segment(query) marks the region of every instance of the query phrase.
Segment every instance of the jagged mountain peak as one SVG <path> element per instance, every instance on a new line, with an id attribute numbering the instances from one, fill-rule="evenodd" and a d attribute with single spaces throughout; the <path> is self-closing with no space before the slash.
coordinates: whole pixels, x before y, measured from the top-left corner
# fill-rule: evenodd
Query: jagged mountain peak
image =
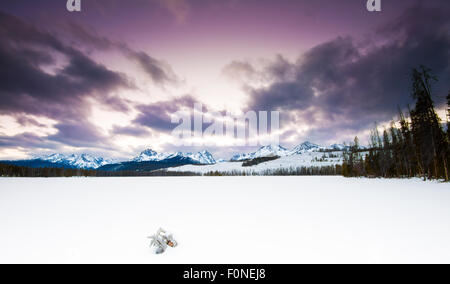
<path id="1" fill-rule="evenodd" d="M 272 156 L 284 156 L 288 155 L 289 151 L 285 148 L 279 145 L 267 145 L 259 148 L 256 152 L 245 154 L 238 154 L 232 157 L 230 161 L 241 161 L 258 158 Z"/>
<path id="2" fill-rule="evenodd" d="M 112 163 L 112 161 L 86 153 L 76 154 L 69 154 L 53 153 L 51 154 L 43 155 L 39 156 L 35 156 L 34 160 L 40 160 L 52 163 L 65 165 L 69 167 L 79 168 L 84 169 L 96 169 L 102 166 L 107 164 Z"/>
<path id="3" fill-rule="evenodd" d="M 151 155 L 155 155 L 158 153 L 150 148 L 147 149 L 141 152 L 141 154 Z"/>
<path id="4" fill-rule="evenodd" d="M 349 148 L 350 147 L 343 144 L 334 144 L 330 146 L 330 149 L 334 150 L 341 151 L 345 150 Z"/>
<path id="5" fill-rule="evenodd" d="M 291 154 L 299 154 L 310 151 L 318 150 L 322 148 L 324 148 L 319 145 L 314 143 L 308 142 L 310 141 L 306 141 L 298 145 L 291 150 Z"/>
<path id="6" fill-rule="evenodd" d="M 180 158 L 178 159 L 190 159 L 193 163 L 204 164 L 215 164 L 216 162 L 212 154 L 205 150 L 200 152 L 194 153 L 175 152 L 163 153 L 158 153 L 150 149 L 142 151 L 139 156 L 135 157 L 132 161 L 137 162 L 158 162 L 170 159 Z"/>
<path id="7" fill-rule="evenodd" d="M 265 150 L 280 151 L 284 151 L 288 150 L 280 145 L 276 145 L 272 144 L 270 145 L 263 146 L 258 150 Z"/>

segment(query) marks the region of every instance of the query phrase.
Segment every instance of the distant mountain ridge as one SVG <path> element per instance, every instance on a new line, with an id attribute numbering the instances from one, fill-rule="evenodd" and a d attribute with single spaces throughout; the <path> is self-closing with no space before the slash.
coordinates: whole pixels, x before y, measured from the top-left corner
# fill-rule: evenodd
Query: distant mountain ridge
<path id="1" fill-rule="evenodd" d="M 209 165 L 216 164 L 216 161 L 211 153 L 205 151 L 194 153 L 185 153 L 181 152 L 167 153 L 158 153 L 150 148 L 143 151 L 136 157 L 129 161 L 115 164 L 111 164 L 100 167 L 99 170 L 106 171 L 151 171 L 186 165 Z"/>
<path id="2" fill-rule="evenodd" d="M 75 154 L 67 155 L 54 153 L 54 154 L 39 156 L 29 159 L 10 161 L 2 161 L 2 162 L 18 166 L 24 166 L 34 168 L 45 168 L 45 167 L 77 169 L 97 169 L 102 166 L 107 164 L 112 163 L 112 160 L 105 159 L 101 157 L 97 157 L 89 154 Z"/>
<path id="3" fill-rule="evenodd" d="M 216 160 L 212 154 L 207 151 L 203 151 L 195 153 L 174 152 L 160 153 L 148 148 L 135 157 L 129 160 L 121 162 L 114 162 L 113 160 L 88 154 L 72 154 L 68 155 L 55 153 L 50 155 L 37 156 L 30 159 L 10 161 L 0 161 L 3 163 L 34 168 L 52 168 L 87 169 L 106 171 L 150 171 L 186 165 L 213 165 L 219 163 L 226 162 L 224 159 Z M 279 145 L 269 145 L 261 147 L 257 151 L 250 153 L 241 153 L 233 156 L 229 161 L 236 162 L 268 157 L 283 157 L 299 155 L 310 152 L 326 151 L 344 151 L 350 149 L 350 146 L 340 144 L 336 144 L 326 147 L 306 141 L 289 150 Z M 361 147 L 361 149 L 366 149 L 366 147 Z"/>
<path id="4" fill-rule="evenodd" d="M 102 166 L 113 162 L 112 160 L 101 157 L 94 156 L 89 154 L 73 154 L 69 155 L 59 154 L 53 154 L 49 155 L 43 156 L 36 158 L 41 160 L 46 161 L 53 163 L 60 163 L 69 165 L 75 168 L 86 169 L 96 169 Z"/>
<path id="5" fill-rule="evenodd" d="M 288 154 L 289 152 L 287 149 L 279 145 L 267 145 L 269 146 L 264 146 L 257 150 L 256 152 L 244 154 L 238 154 L 233 156 L 230 160 L 231 161 L 242 161 L 247 160 L 264 157 L 275 156 L 284 156 Z"/>
<path id="6" fill-rule="evenodd" d="M 238 154 L 232 157 L 230 161 L 236 161 L 234 162 L 248 160 L 258 158 L 274 156 L 284 157 L 285 156 L 300 155 L 306 152 L 325 150 L 331 150 L 342 151 L 348 148 L 343 145 L 335 144 L 329 147 L 325 147 L 306 141 L 289 150 L 279 145 L 271 145 L 262 147 L 258 150 L 256 152 L 244 154 Z"/>
<path id="7" fill-rule="evenodd" d="M 150 149 L 146 149 L 138 156 L 131 160 L 134 162 L 158 162 L 175 158 L 182 158 L 191 159 L 193 163 L 203 164 L 207 165 L 208 164 L 215 164 L 216 161 L 211 153 L 207 151 L 205 151 L 194 153 L 185 153 L 181 152 L 167 153 L 158 153 Z"/>
<path id="8" fill-rule="evenodd" d="M 301 154 L 305 152 L 312 151 L 323 150 L 326 148 L 307 141 L 300 144 L 298 145 L 292 149 L 289 153 L 290 155 Z"/>

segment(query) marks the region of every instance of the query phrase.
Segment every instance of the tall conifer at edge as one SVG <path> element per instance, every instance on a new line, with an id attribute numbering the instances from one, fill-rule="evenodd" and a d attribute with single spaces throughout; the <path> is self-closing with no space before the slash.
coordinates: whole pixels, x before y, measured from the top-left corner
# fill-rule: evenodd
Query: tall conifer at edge
<path id="1" fill-rule="evenodd" d="M 449 144 L 450 142 L 450 92 L 449 90 L 449 95 L 448 93 L 446 100 L 447 98 L 447 136 Z"/>
<path id="2" fill-rule="evenodd" d="M 413 90 L 412 95 L 416 102 L 416 106 L 411 112 L 412 127 L 414 142 L 419 158 L 424 169 L 424 179 L 426 175 L 430 179 L 444 177 L 448 180 L 448 176 L 446 151 L 447 145 L 444 132 L 441 125 L 439 117 L 435 112 L 434 105 L 431 94 L 431 80 L 438 80 L 430 74 L 430 70 L 422 66 L 418 69 L 413 69 L 412 80 L 413 78 Z"/>

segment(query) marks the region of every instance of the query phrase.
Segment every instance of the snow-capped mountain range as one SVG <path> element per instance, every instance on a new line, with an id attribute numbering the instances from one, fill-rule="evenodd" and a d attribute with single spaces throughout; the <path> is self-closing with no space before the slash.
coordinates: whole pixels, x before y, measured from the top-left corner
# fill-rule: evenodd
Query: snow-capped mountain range
<path id="1" fill-rule="evenodd" d="M 341 144 L 334 144 L 330 146 L 330 149 L 334 150 L 339 151 L 349 150 L 350 148 L 350 146 L 348 146 Z"/>
<path id="2" fill-rule="evenodd" d="M 342 163 L 344 159 L 344 150 L 350 148 L 344 145 L 335 144 L 327 147 L 325 147 L 309 142 L 305 142 L 289 150 L 278 145 L 271 145 L 262 147 L 255 152 L 246 154 L 240 154 L 233 156 L 230 161 L 209 165 L 196 166 L 192 165 L 185 165 L 169 168 L 168 171 L 181 172 L 191 172 L 200 174 L 219 173 L 238 173 L 251 175 L 254 174 L 264 174 L 270 171 L 274 171 L 282 169 L 287 170 L 315 167 L 333 167 Z M 274 157 L 274 159 L 267 159 L 252 164 L 251 166 L 245 165 L 245 161 L 264 157 Z"/>
<path id="3" fill-rule="evenodd" d="M 247 160 L 264 157 L 277 156 L 282 157 L 296 155 L 300 155 L 304 153 L 328 149 L 327 147 L 323 147 L 313 143 L 306 141 L 290 150 L 278 145 L 271 145 L 262 147 L 255 152 L 246 154 L 239 154 L 232 157 L 230 161 L 242 161 Z M 342 146 L 342 150 L 345 148 Z M 329 149 L 334 149 L 333 147 Z"/>
<path id="4" fill-rule="evenodd" d="M 163 168 L 169 165 L 183 164 L 200 165 L 211 165 L 223 163 L 227 161 L 222 159 L 216 160 L 210 152 L 205 151 L 194 153 L 173 152 L 159 153 L 149 148 L 143 151 L 137 156 L 129 160 L 119 163 L 113 160 L 87 154 L 56 154 L 36 156 L 29 160 L 13 161 L 3 161 L 15 165 L 33 167 L 50 167 L 106 170 L 123 169 L 123 165 L 132 166 L 133 170 L 141 168 L 140 163 L 154 164 L 151 166 L 156 169 L 159 164 Z M 294 157 L 301 156 L 308 153 L 331 151 L 341 152 L 351 147 L 340 144 L 334 144 L 327 147 L 321 146 L 307 141 L 289 150 L 279 145 L 270 145 L 261 147 L 257 151 L 250 153 L 243 153 L 235 155 L 229 160 L 231 162 L 240 162 L 257 158 L 274 156 L 283 157 Z M 365 150 L 365 147 L 360 148 Z"/>
<path id="5" fill-rule="evenodd" d="M 207 151 L 204 151 L 196 153 L 185 153 L 181 152 L 167 153 L 157 153 L 151 149 L 147 149 L 140 153 L 140 155 L 131 160 L 134 162 L 160 162 L 166 160 L 177 158 L 184 158 L 192 160 L 194 163 L 208 165 L 217 163 L 212 154 Z"/>
<path id="6" fill-rule="evenodd" d="M 72 154 L 70 155 L 58 154 L 53 154 L 41 156 L 37 156 L 34 160 L 40 160 L 56 164 L 60 164 L 65 165 L 72 168 L 89 169 L 96 169 L 100 167 L 113 162 L 112 160 L 101 158 L 103 157 L 96 157 L 92 155 L 88 154 Z"/>
<path id="7" fill-rule="evenodd" d="M 264 146 L 259 149 L 255 152 L 251 153 L 238 154 L 233 156 L 230 160 L 231 161 L 241 161 L 253 159 L 262 157 L 279 156 L 284 156 L 288 155 L 289 151 L 285 148 L 281 146 L 277 145 L 270 145 L 268 146 Z"/>
<path id="8" fill-rule="evenodd" d="M 305 142 L 295 147 L 290 151 L 289 151 L 288 155 L 302 154 L 306 152 L 316 151 L 321 150 L 325 150 L 326 148 L 310 142 L 308 141 Z"/>

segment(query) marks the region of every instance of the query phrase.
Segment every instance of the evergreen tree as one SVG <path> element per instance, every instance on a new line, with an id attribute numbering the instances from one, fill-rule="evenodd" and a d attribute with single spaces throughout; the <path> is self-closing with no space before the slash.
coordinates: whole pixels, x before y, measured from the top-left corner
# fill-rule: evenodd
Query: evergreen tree
<path id="1" fill-rule="evenodd" d="M 392 177 L 392 158 L 391 143 L 390 138 L 386 129 L 383 132 L 383 145 L 382 149 L 383 149 L 381 158 L 382 166 L 382 176 L 385 177 Z"/>
<path id="2" fill-rule="evenodd" d="M 401 156 L 404 172 L 403 174 L 409 177 L 414 177 L 417 173 L 417 158 L 415 154 L 415 149 L 413 144 L 412 131 L 411 133 L 410 123 L 406 119 L 402 111 L 399 109 L 400 130 L 402 139 L 401 144 Z"/>
<path id="3" fill-rule="evenodd" d="M 412 96 L 416 101 L 416 105 L 411 115 L 414 143 L 425 174 L 429 179 L 434 178 L 439 178 L 444 171 L 446 175 L 448 170 L 441 170 L 446 167 L 446 158 L 445 153 L 446 147 L 445 136 L 439 118 L 434 109 L 434 103 L 431 96 L 431 80 L 438 80 L 430 74 L 430 70 L 422 66 L 419 69 L 413 69 L 412 80 L 413 78 L 413 89 Z M 439 166 L 443 163 L 443 167 Z"/>
<path id="4" fill-rule="evenodd" d="M 442 179 L 449 180 L 450 150 L 450 128 L 445 134 L 439 117 L 435 111 L 432 98 L 431 83 L 435 78 L 430 75 L 430 70 L 422 66 L 418 69 L 413 69 L 412 76 L 412 84 L 413 88 L 412 95 L 416 102 L 414 109 L 409 109 L 409 118 L 407 119 L 399 107 L 399 126 L 393 121 L 389 129 L 383 131 L 382 136 L 380 136 L 377 126 L 371 131 L 370 140 L 370 148 L 365 154 L 365 160 L 356 155 L 362 152 L 352 147 L 345 158 L 342 170 L 346 176 L 356 176 L 401 177 L 411 177 L 422 176 L 429 179 Z M 447 111 L 450 118 L 450 93 L 446 98 L 449 106 Z M 355 139 L 355 144 L 359 143 Z"/>
<path id="5" fill-rule="evenodd" d="M 391 139 L 391 143 L 392 165 L 392 173 L 395 177 L 399 177 L 402 176 L 404 171 L 402 162 L 401 153 L 401 145 L 402 139 L 400 131 L 397 129 L 394 121 L 392 121 L 390 127 L 389 132 Z"/>
<path id="6" fill-rule="evenodd" d="M 447 96 L 447 135 L 448 141 L 450 144 L 450 90 L 449 93 Z"/>

